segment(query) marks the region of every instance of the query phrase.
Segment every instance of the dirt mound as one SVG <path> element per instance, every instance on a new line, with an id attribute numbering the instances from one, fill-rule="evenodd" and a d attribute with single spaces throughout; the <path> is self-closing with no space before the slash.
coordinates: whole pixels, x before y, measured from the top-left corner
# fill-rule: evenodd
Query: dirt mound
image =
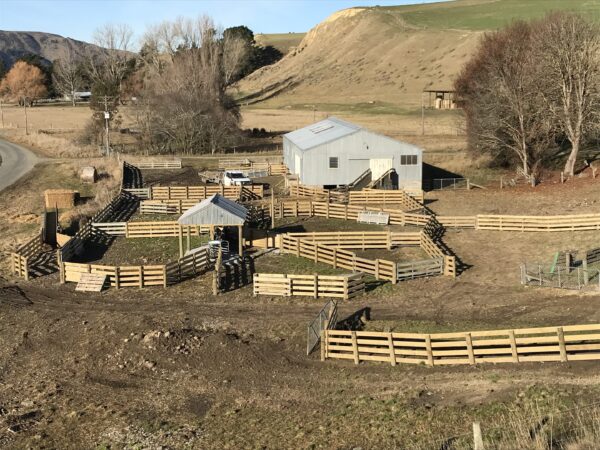
<path id="1" fill-rule="evenodd" d="M 377 8 L 350 8 L 336 13 L 315 27 L 307 34 L 298 47 L 275 65 L 265 67 L 247 77 L 239 83 L 239 89 L 246 94 L 246 100 L 253 102 L 269 99 L 271 103 L 282 106 L 287 103 L 318 102 L 350 103 L 381 100 L 389 102 L 420 104 L 420 92 L 426 88 L 450 88 L 455 76 L 472 52 L 480 33 L 475 31 L 441 30 L 425 30 L 409 24 L 399 14 L 389 10 Z"/>

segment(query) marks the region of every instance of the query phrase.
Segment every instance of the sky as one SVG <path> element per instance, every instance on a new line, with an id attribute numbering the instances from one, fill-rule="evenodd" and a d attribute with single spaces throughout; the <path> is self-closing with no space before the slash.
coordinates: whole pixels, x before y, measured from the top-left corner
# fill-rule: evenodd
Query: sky
<path id="1" fill-rule="evenodd" d="M 212 17 L 217 24 L 226 28 L 231 26 L 246 25 L 256 34 L 265 33 L 305 32 L 337 10 L 355 6 L 396 5 L 422 3 L 430 3 L 435 0 L 222 0 L 0 0 L 0 30 L 23 31 L 43 31 L 90 42 L 95 28 L 108 23 L 126 23 L 131 26 L 137 36 L 141 36 L 147 26 L 166 20 L 172 20 L 179 16 L 190 17 L 206 14 Z"/>

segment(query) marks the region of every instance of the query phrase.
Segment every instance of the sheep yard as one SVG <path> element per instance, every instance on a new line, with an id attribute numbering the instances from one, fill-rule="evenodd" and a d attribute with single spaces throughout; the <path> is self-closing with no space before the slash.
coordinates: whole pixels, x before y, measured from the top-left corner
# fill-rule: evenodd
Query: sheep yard
<path id="1" fill-rule="evenodd" d="M 562 410 L 587 404 L 598 395 L 596 363 L 592 361 L 444 366 L 410 365 L 332 360 L 320 361 L 318 350 L 306 357 L 306 328 L 327 300 L 308 296 L 254 296 L 251 283 L 213 297 L 210 273 L 168 287 L 110 288 L 100 293 L 76 292 L 72 283 L 60 284 L 58 272 L 26 281 L 4 271 L 0 293 L 1 366 L 0 403 L 3 425 L 0 442 L 6 448 L 252 448 L 439 448 L 454 435 L 466 448 L 473 420 L 491 424 L 510 418 L 516 426 L 530 426 L 532 418 L 553 413 L 555 422 L 576 420 Z M 572 291 L 521 286 L 518 265 L 524 261 L 551 261 L 555 251 L 570 248 L 586 249 L 597 246 L 596 231 L 538 233 L 447 228 L 442 240 L 465 265 L 457 277 L 439 276 L 391 283 L 366 277 L 365 294 L 338 302 L 338 320 L 372 332 L 437 333 L 558 326 L 599 322 L 600 297 L 596 291 Z M 76 173 L 70 162 L 43 164 L 3 193 L 0 202 L 7 213 L 1 218 L 5 236 L 24 242 L 37 228 L 41 191 L 57 185 L 57 178 L 73 179 Z M 526 213 L 538 207 L 539 195 L 515 195 L 519 188 L 502 190 L 491 188 L 484 190 L 427 192 L 425 205 L 441 216 L 499 212 Z M 577 180 L 571 184 L 544 186 L 545 214 L 592 214 L 599 211 L 594 201 L 592 180 Z M 314 216 L 277 218 L 275 226 L 291 232 L 365 232 L 389 229 L 394 232 L 419 232 L 420 227 L 365 225 L 355 221 Z M 254 259 L 254 272 L 340 275 L 349 271 L 290 254 L 271 252 Z M 107 265 L 117 263 L 118 253 L 127 252 L 128 263 L 143 264 L 137 257 L 154 238 L 129 239 L 119 236 L 104 257 Z M 403 261 L 424 257 L 418 246 L 390 250 L 352 250 L 362 257 Z M 177 257 L 177 237 L 156 239 L 159 248 L 150 264 Z M 182 169 L 150 172 L 154 180 L 172 184 L 180 172 L 189 185 L 185 158 Z M 491 195 L 509 210 L 485 211 Z M 170 221 L 178 216 L 138 216 L 130 220 Z M 569 211 L 563 211 L 568 198 L 578 198 Z M 29 209 L 14 200 L 28 197 Z M 17 247 L 6 240 L 3 249 Z"/>

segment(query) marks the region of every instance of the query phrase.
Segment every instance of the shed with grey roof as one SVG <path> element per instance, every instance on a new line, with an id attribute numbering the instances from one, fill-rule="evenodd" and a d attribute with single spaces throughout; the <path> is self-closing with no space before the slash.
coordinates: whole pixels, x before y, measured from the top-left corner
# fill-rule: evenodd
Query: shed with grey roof
<path id="1" fill-rule="evenodd" d="M 389 188 L 422 189 L 422 151 L 419 147 L 375 133 L 360 126 L 334 117 L 330 117 L 312 125 L 288 133 L 283 136 L 284 161 L 291 173 L 298 175 L 301 183 L 305 185 L 326 186 L 338 186 L 351 185 L 359 180 L 366 180 L 374 187 L 373 183 L 384 183 Z"/>
<path id="2" fill-rule="evenodd" d="M 184 212 L 177 220 L 180 225 L 188 225 L 209 226 L 212 240 L 214 234 L 214 227 L 238 227 L 239 249 L 239 254 L 242 255 L 243 251 L 243 227 L 246 221 L 248 210 L 239 204 L 218 194 L 214 194 Z"/>

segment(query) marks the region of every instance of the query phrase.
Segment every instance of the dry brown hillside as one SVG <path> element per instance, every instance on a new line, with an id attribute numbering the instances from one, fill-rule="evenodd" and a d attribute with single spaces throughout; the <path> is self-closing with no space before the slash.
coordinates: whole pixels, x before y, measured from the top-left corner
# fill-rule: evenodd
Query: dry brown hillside
<path id="1" fill-rule="evenodd" d="M 600 21 L 600 2 L 583 0 L 457 0 L 438 3 L 348 9 L 337 12 L 311 30 L 297 47 L 278 63 L 261 69 L 240 82 L 238 87 L 243 100 L 250 103 L 266 99 L 266 106 L 308 108 L 315 104 L 318 110 L 341 111 L 344 106 L 376 101 L 401 109 L 409 110 L 420 104 L 421 91 L 425 88 L 446 88 L 451 86 L 454 78 L 475 47 L 481 33 L 501 27 L 515 20 L 529 20 L 539 18 L 550 11 L 562 10 L 575 12 Z"/>
<path id="2" fill-rule="evenodd" d="M 420 104 L 420 92 L 427 87 L 437 88 L 450 87 L 453 79 L 474 48 L 481 32 L 477 31 L 420 29 L 407 23 L 395 12 L 378 8 L 352 8 L 335 13 L 308 33 L 296 50 L 292 52 L 275 65 L 266 67 L 252 74 L 239 83 L 239 89 L 244 95 L 261 93 L 253 99 L 269 99 L 268 103 L 274 106 L 307 102 L 332 103 L 350 103 L 380 101 L 411 105 Z"/>

